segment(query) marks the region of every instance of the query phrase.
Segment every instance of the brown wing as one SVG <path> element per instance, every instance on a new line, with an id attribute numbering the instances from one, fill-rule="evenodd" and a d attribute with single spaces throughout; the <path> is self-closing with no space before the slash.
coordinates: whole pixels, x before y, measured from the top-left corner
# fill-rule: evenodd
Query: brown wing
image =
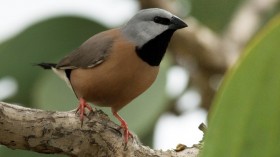
<path id="1" fill-rule="evenodd" d="M 103 32 L 102 32 L 95 35 L 90 38 L 82 44 L 79 48 L 75 50 L 67 56 L 62 59 L 57 65 L 56 68 L 59 69 L 67 69 L 86 68 L 90 68 L 94 67 L 99 64 L 102 63 L 109 54 L 109 51 L 112 45 L 114 39 L 113 35 L 115 30 L 111 30 Z"/>

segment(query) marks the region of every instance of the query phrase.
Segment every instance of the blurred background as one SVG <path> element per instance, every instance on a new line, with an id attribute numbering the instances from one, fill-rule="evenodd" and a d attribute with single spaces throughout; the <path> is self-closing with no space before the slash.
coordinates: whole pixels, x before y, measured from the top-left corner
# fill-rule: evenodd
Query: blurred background
<path id="1" fill-rule="evenodd" d="M 0 0 L 0 101 L 18 104 L 24 106 L 55 111 L 66 111 L 74 109 L 78 102 L 72 92 L 63 81 L 50 71 L 45 71 L 32 65 L 36 63 L 45 62 L 55 62 L 76 48 L 84 41 L 93 35 L 104 30 L 121 26 L 140 9 L 155 7 L 166 9 L 184 19 L 189 27 L 183 30 L 177 31 L 172 39 L 167 53 L 161 65 L 161 70 L 156 82 L 150 89 L 120 111 L 120 115 L 128 122 L 130 130 L 136 133 L 144 144 L 157 149 L 174 149 L 179 142 L 191 146 L 201 140 L 203 134 L 198 129 L 199 124 L 207 122 L 207 114 L 214 96 L 226 71 L 236 62 L 245 46 L 263 26 L 275 15 L 279 12 L 280 5 L 278 0 L 214 0 L 210 1 L 206 0 L 82 0 L 78 1 L 68 0 L 57 1 L 53 0 L 44 1 L 28 0 L 23 1 L 17 0 Z M 19 152 L 23 156 L 60 156 L 58 155 L 44 155 L 25 151 L 8 149 L 4 146 L 0 146 L 0 156 L 18 156 Z M 118 123 L 112 116 L 108 108 L 102 108 L 114 121 Z"/>

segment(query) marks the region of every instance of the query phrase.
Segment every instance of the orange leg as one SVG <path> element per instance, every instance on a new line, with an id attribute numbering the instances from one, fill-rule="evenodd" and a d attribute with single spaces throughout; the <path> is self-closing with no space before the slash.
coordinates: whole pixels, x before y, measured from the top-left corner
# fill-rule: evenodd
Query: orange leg
<path id="1" fill-rule="evenodd" d="M 121 125 L 121 126 L 124 130 L 124 136 L 125 144 L 127 144 L 129 136 L 133 138 L 132 132 L 131 134 L 129 130 L 128 131 L 128 126 L 124 119 L 121 117 L 120 117 L 118 113 L 114 111 L 112 111 L 113 115 L 120 121 Z"/>
<path id="2" fill-rule="evenodd" d="M 83 122 L 85 110 L 86 107 L 89 111 L 92 111 L 92 109 L 90 105 L 82 98 L 79 99 L 79 104 L 76 110 L 76 114 L 79 110 L 80 114 L 80 119 L 83 124 Z"/>

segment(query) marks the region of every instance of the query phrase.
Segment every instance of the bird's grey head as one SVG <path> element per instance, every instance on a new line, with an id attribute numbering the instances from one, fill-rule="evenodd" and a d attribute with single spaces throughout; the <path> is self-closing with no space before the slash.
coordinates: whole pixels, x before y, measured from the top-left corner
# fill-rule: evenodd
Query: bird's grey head
<path id="1" fill-rule="evenodd" d="M 121 28 L 125 36 L 129 38 L 132 41 L 139 47 L 141 47 L 146 43 L 152 39 L 153 39 L 165 31 L 170 29 L 175 31 L 175 30 L 183 28 L 188 26 L 181 19 L 167 11 L 162 9 L 156 8 L 151 8 L 149 9 L 145 9 L 140 11 L 133 17 Z"/>

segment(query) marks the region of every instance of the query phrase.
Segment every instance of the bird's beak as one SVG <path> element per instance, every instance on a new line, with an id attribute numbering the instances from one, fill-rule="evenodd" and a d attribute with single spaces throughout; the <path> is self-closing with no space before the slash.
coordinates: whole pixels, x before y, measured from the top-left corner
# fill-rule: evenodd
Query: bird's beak
<path id="1" fill-rule="evenodd" d="M 170 22 L 171 22 L 169 26 L 170 29 L 181 29 L 189 26 L 181 19 L 175 16 L 172 17 Z"/>

